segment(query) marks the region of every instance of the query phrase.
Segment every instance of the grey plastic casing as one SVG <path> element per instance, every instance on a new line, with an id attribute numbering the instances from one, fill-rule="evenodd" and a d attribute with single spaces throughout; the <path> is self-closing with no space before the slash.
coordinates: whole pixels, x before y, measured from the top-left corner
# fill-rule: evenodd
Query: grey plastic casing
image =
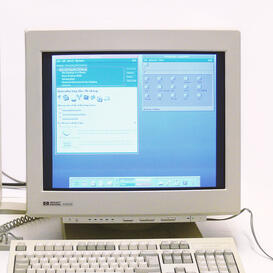
<path id="1" fill-rule="evenodd" d="M 26 116 L 27 130 L 26 134 L 27 142 L 27 211 L 28 215 L 43 216 L 108 216 L 121 222 L 122 217 L 161 216 L 174 216 L 181 221 L 195 215 L 203 216 L 233 214 L 239 212 L 240 208 L 240 35 L 239 31 L 203 30 L 50 30 L 38 31 L 26 31 L 25 35 L 26 49 Z M 207 189 L 180 191 L 97 191 L 43 191 L 43 145 L 42 122 L 42 52 L 72 52 L 74 51 L 225 51 L 225 129 L 226 133 L 225 162 L 225 189 Z M 51 202 L 59 202 L 61 206 L 43 206 L 44 201 Z M 70 204 L 69 208 L 64 204 Z"/>

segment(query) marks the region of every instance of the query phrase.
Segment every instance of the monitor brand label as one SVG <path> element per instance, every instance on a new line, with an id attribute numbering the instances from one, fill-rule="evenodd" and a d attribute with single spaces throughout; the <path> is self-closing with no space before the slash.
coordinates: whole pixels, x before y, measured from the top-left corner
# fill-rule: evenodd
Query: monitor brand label
<path id="1" fill-rule="evenodd" d="M 42 202 L 43 206 L 59 206 L 57 207 L 66 206 L 73 206 L 73 203 L 71 202 L 53 201 L 44 201 Z"/>

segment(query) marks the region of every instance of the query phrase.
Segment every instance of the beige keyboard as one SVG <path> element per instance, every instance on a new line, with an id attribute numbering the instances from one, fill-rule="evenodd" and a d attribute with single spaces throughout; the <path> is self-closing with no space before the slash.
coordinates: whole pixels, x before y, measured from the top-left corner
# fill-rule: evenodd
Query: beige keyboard
<path id="1" fill-rule="evenodd" d="M 104 272 L 113 273 L 219 273 L 244 273 L 236 247 L 232 238 L 194 238 L 190 239 L 170 239 L 116 240 L 36 240 L 11 241 L 8 269 L 8 273 L 100 273 Z"/>

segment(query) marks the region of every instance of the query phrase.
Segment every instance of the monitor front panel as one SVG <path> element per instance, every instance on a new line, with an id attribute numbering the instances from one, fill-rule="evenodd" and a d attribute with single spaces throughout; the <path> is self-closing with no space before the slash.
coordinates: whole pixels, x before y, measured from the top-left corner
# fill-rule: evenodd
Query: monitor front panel
<path id="1" fill-rule="evenodd" d="M 193 215 L 233 214 L 240 210 L 240 33 L 235 31 L 177 30 L 43 30 L 26 32 L 26 58 L 27 174 L 28 187 L 27 196 L 27 213 L 33 216 L 110 216 L 118 222 L 123 216 L 175 216 L 182 221 Z"/>

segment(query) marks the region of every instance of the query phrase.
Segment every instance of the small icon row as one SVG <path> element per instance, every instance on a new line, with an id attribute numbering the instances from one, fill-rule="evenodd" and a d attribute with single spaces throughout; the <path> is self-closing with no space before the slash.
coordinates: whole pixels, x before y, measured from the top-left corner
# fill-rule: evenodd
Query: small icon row
<path id="1" fill-rule="evenodd" d="M 156 97 L 157 97 L 158 100 L 162 100 L 164 97 L 167 98 L 169 97 L 170 99 L 175 100 L 177 99 L 177 97 L 176 93 L 166 94 L 163 95 L 162 93 L 158 93 Z M 144 96 L 145 100 L 150 100 L 152 99 L 150 94 L 146 93 Z M 199 100 L 204 96 L 203 94 L 199 92 L 199 93 L 196 94 L 196 98 Z M 187 100 L 190 96 L 190 95 L 189 93 L 184 93 L 183 96 L 184 100 Z M 191 97 L 193 97 L 193 96 L 192 94 Z"/>
<path id="2" fill-rule="evenodd" d="M 171 80 L 169 81 L 173 82 L 177 79 L 181 79 L 181 76 L 177 76 L 173 75 L 174 76 L 156 76 L 156 81 L 157 80 L 159 82 L 166 80 Z M 198 82 L 201 82 L 202 80 L 202 76 L 194 76 L 196 77 L 190 76 L 183 76 L 182 78 L 184 82 L 189 82 L 195 80 Z M 147 83 L 153 79 L 155 78 L 154 76 L 144 76 L 144 82 Z"/>
<path id="3" fill-rule="evenodd" d="M 151 89 L 151 85 L 147 84 L 144 85 L 144 90 L 147 91 L 149 91 Z M 176 85 L 172 84 L 168 87 L 170 88 L 164 88 L 165 89 L 169 89 L 173 90 L 176 89 Z M 163 88 L 163 85 L 161 84 L 157 84 L 156 88 L 159 90 L 162 90 Z M 183 87 L 184 90 L 189 90 L 190 86 L 188 84 L 184 84 Z M 202 86 L 201 84 L 197 84 L 196 87 L 197 90 L 202 90 Z"/>
<path id="4" fill-rule="evenodd" d="M 73 96 L 65 95 L 58 95 L 58 99 L 65 102 L 69 102 L 88 101 L 92 101 L 96 100 L 97 102 L 110 101 L 110 96 L 100 97 L 102 96 L 90 95 L 79 94 L 77 95 L 71 95 Z"/>

